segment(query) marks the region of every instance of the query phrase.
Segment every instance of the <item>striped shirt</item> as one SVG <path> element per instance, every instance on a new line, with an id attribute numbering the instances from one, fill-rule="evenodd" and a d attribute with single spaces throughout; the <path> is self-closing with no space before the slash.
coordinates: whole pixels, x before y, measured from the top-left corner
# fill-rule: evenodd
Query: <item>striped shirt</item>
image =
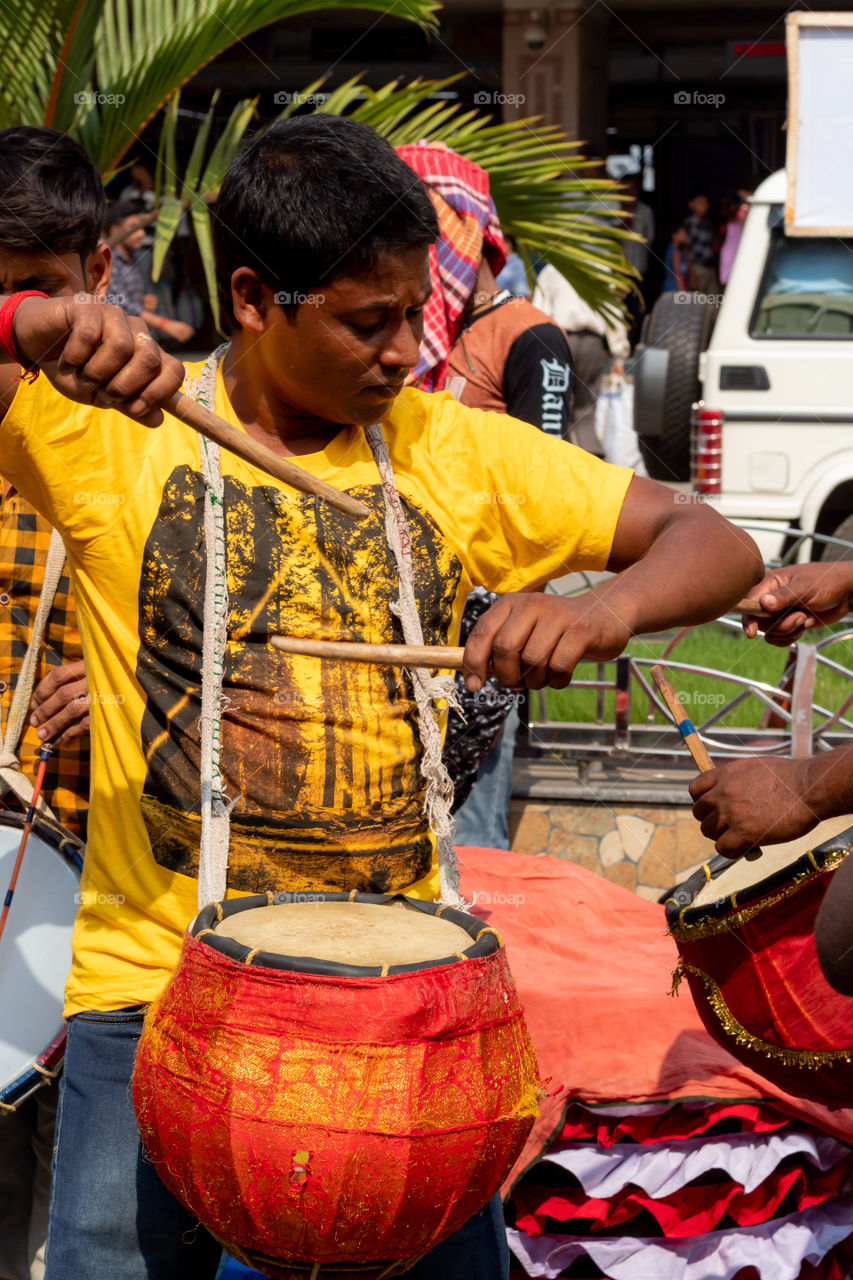
<path id="1" fill-rule="evenodd" d="M 0 480 L 0 721 L 4 735 L 20 669 L 28 648 L 41 591 L 52 526 L 15 490 Z M 89 796 L 89 737 L 85 736 L 57 749 L 47 767 L 43 791 L 45 800 L 62 824 L 84 839 Z M 36 669 L 36 685 L 55 667 L 82 659 L 81 640 L 76 621 L 76 610 L 66 567 L 59 582 Z M 17 751 L 24 774 L 34 782 L 41 745 L 35 729 L 27 724 Z M 18 808 L 16 800 L 7 793 L 2 803 Z"/>

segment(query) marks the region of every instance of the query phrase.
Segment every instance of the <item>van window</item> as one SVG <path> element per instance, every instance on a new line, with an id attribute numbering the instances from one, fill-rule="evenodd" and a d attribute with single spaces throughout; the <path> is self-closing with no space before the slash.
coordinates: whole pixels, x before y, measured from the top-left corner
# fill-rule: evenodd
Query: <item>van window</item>
<path id="1" fill-rule="evenodd" d="M 752 338 L 853 339 L 853 241 L 827 237 L 786 237 L 782 231 L 773 231 L 767 262 L 753 313 L 750 331 Z"/>

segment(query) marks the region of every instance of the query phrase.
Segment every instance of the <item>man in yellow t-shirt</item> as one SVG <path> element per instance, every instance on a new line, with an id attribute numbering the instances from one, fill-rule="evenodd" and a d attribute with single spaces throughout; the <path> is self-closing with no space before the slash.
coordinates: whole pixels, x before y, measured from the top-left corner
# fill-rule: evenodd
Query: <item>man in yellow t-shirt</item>
<path id="1" fill-rule="evenodd" d="M 358 122 L 319 115 L 273 125 L 239 156 L 223 182 L 216 218 L 217 271 L 235 334 L 212 383 L 214 409 L 236 426 L 367 505 L 369 517 L 355 522 L 223 451 L 225 543 L 229 605 L 220 768 L 232 809 L 227 891 L 312 887 L 437 894 L 434 848 L 422 810 L 421 750 L 412 687 L 389 669 L 325 664 L 276 652 L 268 642 L 276 633 L 385 642 L 400 640 L 396 565 L 387 544 L 380 477 L 363 427 L 380 421 L 411 536 L 417 608 L 427 643 L 455 642 L 465 597 L 476 582 L 504 595 L 467 641 L 471 685 L 478 688 L 490 660 L 503 684 L 566 686 L 577 660 L 612 658 L 636 632 L 716 617 L 762 574 L 752 540 L 710 511 L 512 419 L 463 408 L 448 396 L 401 389 L 417 358 L 436 217 L 420 184 L 384 141 Z M 159 412 L 185 372 L 142 334 L 138 322 L 109 307 L 29 298 L 16 307 L 11 335 L 22 361 L 39 363 L 47 375 L 8 391 L 2 437 L 4 472 L 63 533 L 74 582 L 90 685 L 93 781 L 87 856 L 67 999 L 69 1026 L 46 1280 L 166 1280 L 214 1275 L 216 1250 L 144 1162 L 127 1090 L 143 1009 L 163 987 L 196 907 L 200 829 L 199 728 L 205 560 L 200 440 L 186 425 Z M 499 1280 L 508 1266 L 498 1202 L 418 1264 L 417 1279 L 463 1274 Z M 530 590 L 571 569 L 608 567 L 619 575 L 581 597 L 549 599 Z"/>

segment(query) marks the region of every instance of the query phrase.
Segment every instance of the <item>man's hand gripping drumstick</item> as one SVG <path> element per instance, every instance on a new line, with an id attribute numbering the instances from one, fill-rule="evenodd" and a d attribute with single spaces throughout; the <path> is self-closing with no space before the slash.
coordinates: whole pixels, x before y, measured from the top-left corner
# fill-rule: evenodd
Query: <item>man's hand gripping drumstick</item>
<path id="1" fill-rule="evenodd" d="M 368 513 L 363 504 L 313 476 L 243 432 L 237 430 L 214 413 L 180 392 L 185 370 L 179 360 L 158 348 L 141 319 L 128 316 L 117 306 L 65 297 L 51 298 L 27 297 L 15 306 L 10 333 L 22 364 L 41 368 L 60 393 L 78 402 L 119 410 L 149 428 L 160 425 L 166 410 L 201 433 L 292 487 L 319 496 L 344 513 L 360 518 Z"/>

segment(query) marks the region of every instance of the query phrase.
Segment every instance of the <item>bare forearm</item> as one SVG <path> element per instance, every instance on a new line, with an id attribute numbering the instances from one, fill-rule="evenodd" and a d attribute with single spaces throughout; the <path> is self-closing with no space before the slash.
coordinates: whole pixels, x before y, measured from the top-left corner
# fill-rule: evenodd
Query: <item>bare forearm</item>
<path id="1" fill-rule="evenodd" d="M 819 820 L 853 814 L 853 744 L 839 747 L 810 759 L 805 765 L 803 799 Z"/>
<path id="2" fill-rule="evenodd" d="M 715 619 L 732 607 L 764 573 L 763 560 L 750 536 L 724 520 L 708 508 L 691 504 L 689 508 L 666 519 L 645 554 L 634 563 L 624 568 L 615 560 L 608 566 L 622 571 L 595 590 L 624 621 L 634 635 L 651 632 L 677 625 L 692 625 Z"/>

